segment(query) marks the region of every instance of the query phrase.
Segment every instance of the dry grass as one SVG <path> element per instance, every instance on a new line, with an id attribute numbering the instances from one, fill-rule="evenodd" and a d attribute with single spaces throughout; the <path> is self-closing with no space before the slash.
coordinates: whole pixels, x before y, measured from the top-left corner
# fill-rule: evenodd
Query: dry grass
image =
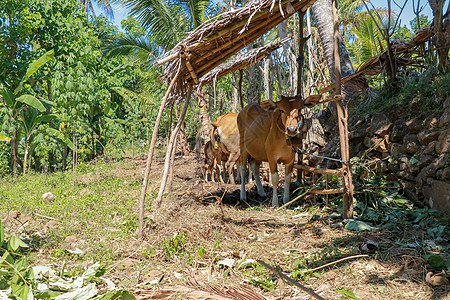
<path id="1" fill-rule="evenodd" d="M 119 286 L 129 290 L 141 299 L 312 299 L 296 286 L 285 284 L 274 275 L 259 265 L 240 270 L 235 266 L 241 261 L 247 259 L 262 260 L 273 266 L 278 266 L 286 275 L 299 270 L 296 265 L 312 268 L 359 253 L 359 247 L 365 240 L 368 234 L 351 232 L 339 227 L 331 226 L 336 222 L 326 217 L 331 213 L 330 209 L 305 206 L 302 211 L 278 210 L 267 207 L 269 200 L 259 198 L 253 190 L 248 195 L 251 208 L 244 204 L 237 205 L 239 186 L 204 182 L 200 177 L 201 164 L 192 157 L 178 157 L 176 161 L 173 193 L 164 198 L 162 207 L 159 211 L 147 213 L 146 220 L 145 241 L 137 242 L 135 232 L 123 232 L 138 213 L 138 201 L 139 181 L 145 166 L 145 159 L 139 158 L 112 162 L 100 169 L 100 187 L 103 181 L 115 179 L 122 183 L 114 187 L 96 190 L 97 181 L 94 175 L 82 175 L 84 188 L 79 188 L 71 199 L 80 201 L 85 197 L 97 196 L 98 205 L 88 204 L 98 211 L 101 206 L 126 204 L 130 201 L 129 211 L 119 211 L 114 215 L 89 219 L 79 210 L 68 211 L 64 218 L 59 218 L 47 210 L 49 217 L 57 217 L 55 227 L 44 231 L 47 221 L 45 208 L 22 213 L 30 218 L 27 226 L 28 233 L 39 231 L 44 241 L 32 255 L 34 264 L 49 264 L 59 267 L 64 259 L 68 271 L 75 272 L 97 260 L 104 262 L 107 267 L 106 275 Z M 380 251 L 368 257 L 347 260 L 299 277 L 299 282 L 313 290 L 326 299 L 342 299 L 337 289 L 346 288 L 362 299 L 450 299 L 448 287 L 432 287 L 425 283 L 426 265 L 414 249 L 399 247 L 395 241 L 411 239 L 412 232 L 405 228 L 399 235 L 381 230 L 371 234 L 380 240 Z M 151 190 L 158 189 L 162 158 L 153 163 Z M 267 284 L 272 283 L 274 288 L 271 292 L 247 282 L 257 277 Z M 67 248 L 79 248 L 87 252 L 84 257 L 69 255 L 62 250 Z M 233 259 L 237 262 L 233 268 L 218 266 L 218 260 Z M 18 222 L 9 222 L 8 231 L 14 231 L 19 226 Z M 177 238 L 184 241 L 176 245 L 172 242 Z M 2 209 L 1 214 L 3 221 L 7 212 Z M 17 209 L 10 205 L 10 210 Z"/>

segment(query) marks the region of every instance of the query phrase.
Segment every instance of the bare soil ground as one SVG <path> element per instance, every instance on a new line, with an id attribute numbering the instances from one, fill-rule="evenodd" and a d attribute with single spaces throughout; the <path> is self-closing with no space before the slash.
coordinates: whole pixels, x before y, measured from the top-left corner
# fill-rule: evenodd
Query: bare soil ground
<path id="1" fill-rule="evenodd" d="M 450 285 L 433 286 L 425 282 L 425 277 L 430 268 L 414 248 L 399 246 L 413 240 L 419 233 L 412 228 L 400 226 L 396 233 L 380 229 L 370 233 L 349 231 L 340 226 L 341 220 L 329 217 L 336 209 L 315 204 L 310 200 L 297 209 L 275 209 L 270 207 L 270 198 L 263 199 L 256 194 L 252 184 L 248 185 L 248 203 L 238 203 L 240 185 L 221 184 L 203 181 L 201 173 L 202 163 L 193 156 L 177 156 L 175 164 L 172 191 L 164 197 L 161 209 L 150 212 L 150 202 L 146 206 L 145 240 L 141 242 L 136 239 L 136 232 L 125 234 L 123 238 L 107 239 L 102 230 L 117 231 L 125 227 L 103 224 L 94 217 L 87 221 L 77 219 L 77 213 L 63 216 L 72 227 L 88 226 L 90 230 L 76 230 L 70 237 L 52 235 L 55 245 L 71 248 L 89 245 L 89 239 L 101 239 L 112 253 L 106 275 L 119 286 L 127 289 L 140 299 L 315 299 L 296 286 L 285 282 L 276 275 L 252 260 L 261 260 L 278 269 L 282 273 L 296 278 L 298 283 L 311 289 L 325 299 L 346 299 L 337 291 L 351 292 L 360 299 L 450 299 Z M 102 192 L 97 201 L 102 205 L 131 201 L 130 215 L 138 216 L 139 189 L 145 167 L 145 156 L 112 161 L 113 168 L 101 171 L 101 178 L 114 178 L 123 182 L 135 182 L 134 188 L 126 190 L 122 187 Z M 163 157 L 161 152 L 152 165 L 151 180 L 147 198 L 148 203 L 156 196 L 163 167 Z M 33 259 L 36 264 L 54 263 L 56 246 L 52 249 L 39 249 Z M 361 257 L 360 247 L 369 239 L 379 240 L 379 251 Z M 66 268 L 72 270 L 93 262 L 71 256 L 67 259 Z M 42 216 L 21 214 L 35 224 L 35 228 L 42 228 L 44 223 Z M 80 184 L 97 183 L 95 172 L 81 175 Z M 79 191 L 79 197 L 91 193 L 90 188 Z M 103 250 L 98 247 L 89 251 L 94 254 Z M 266 183 L 266 191 L 270 196 L 272 188 Z M 305 273 L 301 272 L 306 268 L 315 270 Z M 247 266 L 238 266 L 243 261 L 248 262 Z M 94 238 L 96 231 L 101 234 Z"/>
<path id="2" fill-rule="evenodd" d="M 239 185 L 221 184 L 204 181 L 201 177 L 201 164 L 194 156 L 177 158 L 175 165 L 173 192 L 165 198 L 161 210 L 149 214 L 153 221 L 147 219 L 146 242 L 159 250 L 169 237 L 185 234 L 185 243 L 177 254 L 170 258 L 161 249 L 153 257 L 159 261 L 149 268 L 149 274 L 164 275 L 159 285 L 145 286 L 134 293 L 147 298 L 167 298 L 202 299 L 314 299 L 298 287 L 284 283 L 276 276 L 260 266 L 242 269 L 236 268 L 239 262 L 247 259 L 262 260 L 289 275 L 301 261 L 311 268 L 335 261 L 341 258 L 360 254 L 359 247 L 369 239 L 378 239 L 380 250 L 371 255 L 342 261 L 303 276 L 299 283 L 313 290 L 326 299 L 340 299 L 344 297 L 335 290 L 345 288 L 361 299 L 450 299 L 449 286 L 432 287 L 425 282 L 427 267 L 425 262 L 413 249 L 401 248 L 396 242 L 409 240 L 412 236 L 411 228 L 406 228 L 395 234 L 381 230 L 371 233 L 352 232 L 335 225 L 337 221 L 326 217 L 334 211 L 322 206 L 308 213 L 313 204 L 308 202 L 302 211 L 269 208 L 270 199 L 262 199 L 256 194 L 254 186 L 249 184 L 249 203 L 239 203 Z M 236 263 L 232 268 L 222 266 L 217 262 L 232 258 Z M 153 175 L 161 174 L 162 162 L 158 161 L 153 167 Z M 260 277 L 260 287 L 246 282 Z M 273 291 L 267 291 L 266 282 L 274 283 Z M 158 187 L 159 177 L 154 177 L 153 188 Z M 271 186 L 265 185 L 267 195 L 271 194 Z M 203 256 L 198 255 L 200 249 L 206 250 Z"/>

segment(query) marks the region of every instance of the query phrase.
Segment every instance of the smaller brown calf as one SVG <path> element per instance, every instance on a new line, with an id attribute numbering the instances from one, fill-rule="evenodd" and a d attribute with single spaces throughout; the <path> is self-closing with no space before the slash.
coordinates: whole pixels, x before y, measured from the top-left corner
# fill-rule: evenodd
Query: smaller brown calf
<path id="1" fill-rule="evenodd" d="M 212 143 L 209 141 L 205 144 L 204 149 L 204 159 L 205 163 L 204 168 L 204 177 L 205 181 L 208 181 L 208 172 L 210 175 L 211 181 L 214 182 L 215 180 L 215 164 L 216 166 L 215 158 L 213 152 L 213 148 Z"/>

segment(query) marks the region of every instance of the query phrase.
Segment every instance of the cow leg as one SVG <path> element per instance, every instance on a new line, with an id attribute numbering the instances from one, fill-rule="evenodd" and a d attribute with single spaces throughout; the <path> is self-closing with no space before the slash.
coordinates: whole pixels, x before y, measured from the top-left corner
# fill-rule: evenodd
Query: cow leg
<path id="1" fill-rule="evenodd" d="M 273 189 L 272 201 L 271 206 L 274 207 L 278 207 L 279 205 L 278 201 L 277 188 L 279 181 L 279 177 L 277 171 L 277 160 L 270 160 L 270 157 L 269 159 L 269 167 L 271 175 L 271 181 Z"/>
<path id="2" fill-rule="evenodd" d="M 235 153 L 232 153 L 229 158 L 227 163 L 229 164 L 228 167 L 229 181 L 232 183 L 230 184 L 234 184 L 236 183 L 234 177 L 234 167 L 239 159 L 239 155 Z M 238 175 L 237 177 L 239 177 Z"/>
<path id="3" fill-rule="evenodd" d="M 285 204 L 289 202 L 290 198 L 290 192 L 289 190 L 291 181 L 291 177 L 292 173 L 290 173 L 285 175 L 285 184 L 283 198 L 283 203 Z"/>
<path id="4" fill-rule="evenodd" d="M 247 162 L 249 155 L 246 151 L 242 150 L 244 149 L 242 146 L 242 140 L 241 143 L 241 155 L 239 159 L 240 174 L 241 182 L 240 200 L 244 202 L 247 198 L 246 199 L 245 180 L 245 175 L 247 164 Z"/>
<path id="5" fill-rule="evenodd" d="M 278 201 L 277 188 L 279 181 L 279 176 L 277 172 L 271 174 L 271 180 L 273 188 L 272 204 L 271 202 L 272 207 L 278 207 L 279 205 Z"/>
<path id="6" fill-rule="evenodd" d="M 260 178 L 259 169 L 260 171 L 260 164 L 262 163 L 251 158 L 250 165 L 255 178 L 257 189 L 257 191 L 260 196 L 266 196 L 266 194 L 262 185 Z"/>
<path id="7" fill-rule="evenodd" d="M 289 202 L 290 198 L 290 193 L 289 189 L 290 189 L 291 178 L 293 167 L 293 161 L 290 163 L 285 165 L 285 184 L 283 198 L 283 203 L 285 204 Z"/>
<path id="8" fill-rule="evenodd" d="M 244 177 L 246 169 L 246 164 L 241 163 L 240 165 L 241 183 L 240 199 L 245 201 L 247 199 L 246 196 L 245 184 Z"/>

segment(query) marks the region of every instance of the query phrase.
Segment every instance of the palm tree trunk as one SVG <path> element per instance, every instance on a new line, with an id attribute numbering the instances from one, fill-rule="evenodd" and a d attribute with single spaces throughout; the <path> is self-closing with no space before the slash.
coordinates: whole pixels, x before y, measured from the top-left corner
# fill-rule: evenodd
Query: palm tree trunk
<path id="1" fill-rule="evenodd" d="M 335 82 L 334 51 L 334 43 L 333 38 L 334 34 L 333 27 L 333 17 L 331 0 L 318 0 L 312 5 L 313 11 L 313 16 L 316 22 L 322 46 L 323 46 L 324 56 L 327 63 L 331 81 L 333 83 Z M 339 52 L 341 67 L 341 72 L 342 78 L 352 75 L 355 71 L 350 59 L 349 55 L 344 42 L 341 36 L 339 36 Z M 343 103 L 347 103 L 348 99 L 345 99 L 349 91 L 346 90 L 346 86 L 344 84 L 342 96 L 344 97 Z"/>

